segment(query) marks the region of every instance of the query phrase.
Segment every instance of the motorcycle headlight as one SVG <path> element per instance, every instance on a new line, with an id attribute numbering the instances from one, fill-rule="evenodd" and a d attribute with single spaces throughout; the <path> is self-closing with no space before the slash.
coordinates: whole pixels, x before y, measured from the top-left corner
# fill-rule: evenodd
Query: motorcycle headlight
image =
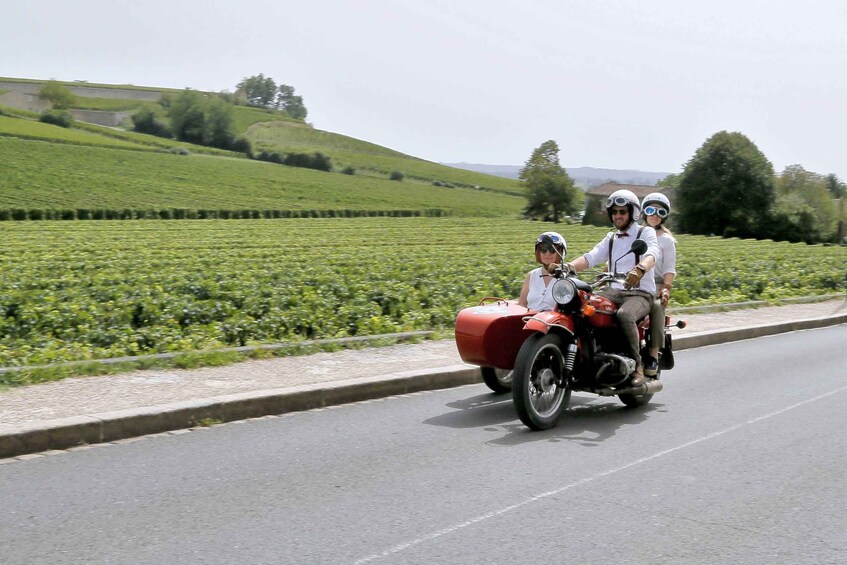
<path id="1" fill-rule="evenodd" d="M 576 287 L 572 281 L 567 278 L 555 280 L 551 291 L 552 296 L 557 303 L 562 304 L 566 304 L 572 301 L 576 294 Z"/>

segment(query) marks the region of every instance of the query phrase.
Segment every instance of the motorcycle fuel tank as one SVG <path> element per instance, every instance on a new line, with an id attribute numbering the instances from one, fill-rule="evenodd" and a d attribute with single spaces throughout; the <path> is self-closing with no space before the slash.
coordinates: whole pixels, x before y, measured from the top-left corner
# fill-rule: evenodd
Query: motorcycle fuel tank
<path id="1" fill-rule="evenodd" d="M 605 296 L 594 294 L 589 297 L 588 302 L 594 309 L 594 313 L 588 319 L 589 324 L 595 327 L 602 328 L 610 328 L 616 326 L 616 313 L 618 308 L 615 303 Z"/>

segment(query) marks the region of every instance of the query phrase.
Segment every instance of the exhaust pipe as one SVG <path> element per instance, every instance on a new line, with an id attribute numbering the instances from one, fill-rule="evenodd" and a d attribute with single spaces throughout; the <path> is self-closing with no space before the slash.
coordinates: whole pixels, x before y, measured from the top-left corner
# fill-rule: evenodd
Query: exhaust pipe
<path id="1" fill-rule="evenodd" d="M 609 388 L 595 389 L 591 391 L 601 396 L 615 396 L 621 394 L 640 395 L 657 393 L 663 390 L 663 385 L 661 381 L 657 379 L 655 380 L 651 380 L 636 386 L 631 386 L 626 388 L 618 389 Z"/>

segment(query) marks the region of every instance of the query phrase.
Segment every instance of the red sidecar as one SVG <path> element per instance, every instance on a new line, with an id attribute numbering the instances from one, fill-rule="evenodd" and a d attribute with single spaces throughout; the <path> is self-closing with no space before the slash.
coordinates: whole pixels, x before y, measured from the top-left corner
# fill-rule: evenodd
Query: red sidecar
<path id="1" fill-rule="evenodd" d="M 513 369 L 516 357 L 523 343 L 533 332 L 524 329 L 525 318 L 532 316 L 535 312 L 517 304 L 517 300 L 509 300 L 497 298 L 485 298 L 476 306 L 462 309 L 457 316 L 455 330 L 456 345 L 463 361 L 480 366 L 509 370 Z"/>

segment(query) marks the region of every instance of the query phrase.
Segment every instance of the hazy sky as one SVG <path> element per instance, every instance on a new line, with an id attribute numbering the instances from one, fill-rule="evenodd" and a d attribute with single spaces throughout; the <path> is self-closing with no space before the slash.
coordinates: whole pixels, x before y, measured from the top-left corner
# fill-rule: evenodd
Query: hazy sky
<path id="1" fill-rule="evenodd" d="M 847 180 L 847 2 L 810 0 L 789 3 L 758 0 L 713 0 L 705 3 L 662 0 L 322 0 L 237 2 L 212 0 L 25 0 L 4 3 L 0 25 L 0 76 L 66 80 L 232 91 L 241 78 L 260 73 L 294 87 L 309 110 L 308 120 L 318 128 L 353 136 L 433 161 L 520 165 L 546 139 L 557 141 L 562 165 L 678 172 L 710 135 L 722 130 L 739 131 L 751 139 L 779 171 L 792 164 Z"/>

